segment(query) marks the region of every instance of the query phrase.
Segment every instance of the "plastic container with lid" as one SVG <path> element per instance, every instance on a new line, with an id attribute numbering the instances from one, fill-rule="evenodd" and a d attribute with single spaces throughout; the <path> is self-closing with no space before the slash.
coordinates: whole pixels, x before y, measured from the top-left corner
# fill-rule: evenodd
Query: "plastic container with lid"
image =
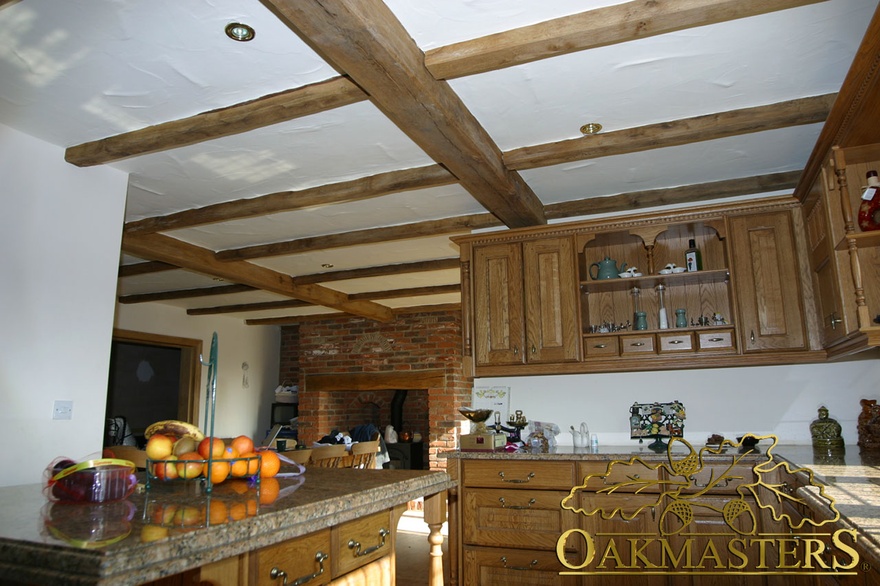
<path id="1" fill-rule="evenodd" d="M 58 458 L 47 467 L 44 475 L 46 479 L 44 493 L 50 500 L 83 503 L 99 503 L 110 502 L 126 498 L 133 492 L 137 483 L 134 462 L 112 458 L 87 459 L 78 463 L 68 458 Z"/>

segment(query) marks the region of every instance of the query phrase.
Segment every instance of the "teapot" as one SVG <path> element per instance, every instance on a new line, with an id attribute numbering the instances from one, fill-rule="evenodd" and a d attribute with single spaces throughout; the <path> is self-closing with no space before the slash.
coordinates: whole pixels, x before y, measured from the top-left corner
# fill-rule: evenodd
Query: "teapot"
<path id="1" fill-rule="evenodd" d="M 586 422 L 581 422 L 579 431 L 572 426 L 570 431 L 573 437 L 573 445 L 577 448 L 584 448 L 590 445 L 589 431 Z"/>
<path id="2" fill-rule="evenodd" d="M 591 264 L 589 268 L 589 273 L 592 279 L 596 280 L 617 278 L 619 273 L 623 272 L 628 263 L 624 262 L 618 270 L 616 261 L 606 256 L 604 260 Z M 596 275 L 593 274 L 593 267 L 596 267 Z"/>

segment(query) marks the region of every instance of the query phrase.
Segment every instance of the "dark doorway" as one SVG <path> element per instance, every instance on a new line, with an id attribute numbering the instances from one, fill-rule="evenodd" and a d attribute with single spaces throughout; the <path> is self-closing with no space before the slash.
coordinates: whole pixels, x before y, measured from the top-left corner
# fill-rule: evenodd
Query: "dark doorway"
<path id="1" fill-rule="evenodd" d="M 122 443 L 121 439 L 130 433 L 136 445 L 143 446 L 143 431 L 153 422 L 168 419 L 178 419 L 196 424 L 196 405 L 200 372 L 201 341 L 118 330 L 113 333 L 106 410 L 105 446 Z M 132 444 L 130 438 L 123 443 Z"/>

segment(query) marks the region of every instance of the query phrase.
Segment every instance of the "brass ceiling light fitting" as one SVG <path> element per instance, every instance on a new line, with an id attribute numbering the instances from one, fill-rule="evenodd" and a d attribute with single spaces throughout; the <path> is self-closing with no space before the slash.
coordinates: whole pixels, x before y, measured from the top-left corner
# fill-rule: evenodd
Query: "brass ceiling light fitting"
<path id="1" fill-rule="evenodd" d="M 252 40 L 255 36 L 255 31 L 250 25 L 234 22 L 227 25 L 225 29 L 225 32 L 228 37 L 236 41 L 245 42 Z"/>
<path id="2" fill-rule="evenodd" d="M 580 127 L 581 133 L 585 135 L 593 135 L 598 133 L 602 130 L 602 125 L 594 122 L 590 122 Z"/>

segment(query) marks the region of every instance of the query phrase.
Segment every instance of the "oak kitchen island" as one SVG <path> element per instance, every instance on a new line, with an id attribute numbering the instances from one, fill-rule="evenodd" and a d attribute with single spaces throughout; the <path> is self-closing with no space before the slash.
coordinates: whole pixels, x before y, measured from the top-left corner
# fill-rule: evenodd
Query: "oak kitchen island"
<path id="1" fill-rule="evenodd" d="M 776 446 L 767 458 L 768 439 L 758 443 L 760 453 L 746 454 L 733 446 L 713 454 L 694 444 L 695 456 L 679 444 L 672 457 L 649 450 L 646 445 L 604 446 L 595 450 L 561 445 L 548 453 L 462 452 L 450 454 L 447 470 L 459 484 L 450 500 L 449 525 L 452 584 L 491 586 L 497 584 L 603 585 L 641 583 L 669 586 L 703 584 L 880 584 L 880 456 L 860 453 L 858 446 L 847 446 L 845 456 L 814 452 L 810 446 Z"/>
<path id="2" fill-rule="evenodd" d="M 57 504 L 48 501 L 37 484 L 0 488 L 0 583 L 47 584 L 176 584 L 205 582 L 213 584 L 272 584 L 291 583 L 305 575 L 317 574 L 308 584 L 390 584 L 394 581 L 396 526 L 407 502 L 425 496 L 425 519 L 432 530 L 425 545 L 432 553 L 432 578 L 442 585 L 442 567 L 440 526 L 445 519 L 446 491 L 455 485 L 446 473 L 429 471 L 332 469 L 314 467 L 297 478 L 263 479 L 258 492 L 244 481 L 228 481 L 216 486 L 209 496 L 193 481 L 156 484 L 121 501 L 99 505 Z"/>

